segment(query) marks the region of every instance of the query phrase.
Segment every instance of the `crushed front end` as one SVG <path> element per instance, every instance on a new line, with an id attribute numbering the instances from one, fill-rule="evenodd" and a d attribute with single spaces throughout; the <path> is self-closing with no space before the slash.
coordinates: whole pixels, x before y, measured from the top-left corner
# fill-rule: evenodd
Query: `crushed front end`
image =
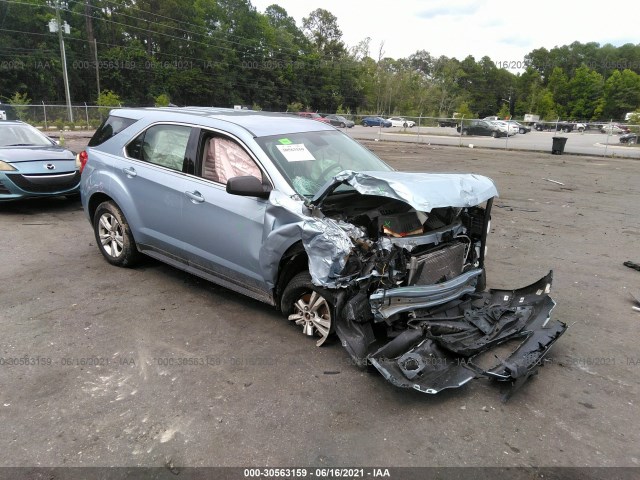
<path id="1" fill-rule="evenodd" d="M 394 385 L 434 394 L 444 389 L 459 387 L 474 378 L 484 377 L 519 387 L 536 372 L 549 348 L 567 328 L 564 323 L 549 318 L 555 304 L 549 296 L 552 272 L 527 288 L 485 291 L 485 256 L 492 202 L 497 193 L 490 179 L 474 175 L 405 173 L 401 172 L 369 173 L 342 172 L 312 203 L 312 215 L 303 228 L 303 241 L 309 257 L 310 272 L 315 283 L 338 291 L 333 326 L 342 344 L 359 365 L 371 364 Z"/>

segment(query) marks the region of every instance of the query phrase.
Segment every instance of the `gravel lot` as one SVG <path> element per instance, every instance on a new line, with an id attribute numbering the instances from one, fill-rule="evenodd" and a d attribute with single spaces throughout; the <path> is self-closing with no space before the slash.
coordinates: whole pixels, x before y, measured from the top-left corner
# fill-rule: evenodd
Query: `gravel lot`
<path id="1" fill-rule="evenodd" d="M 498 287 L 521 287 L 554 270 L 555 316 L 572 326 L 551 351 L 549 364 L 507 403 L 501 403 L 498 387 L 483 381 L 470 382 L 463 388 L 432 396 L 394 388 L 379 375 L 358 370 L 336 340 L 321 349 L 271 308 L 154 261 L 130 270 L 111 267 L 102 259 L 78 201 L 59 199 L 0 205 L 2 240 L 0 247 L 0 358 L 28 358 L 28 365 L 0 365 L 1 466 L 161 466 L 167 464 L 191 466 L 639 466 L 640 458 L 639 408 L 640 356 L 637 339 L 640 314 L 631 310 L 631 292 L 640 298 L 640 272 L 622 266 L 625 259 L 640 263 L 640 226 L 637 160 L 375 142 L 366 145 L 400 170 L 475 172 L 494 178 L 501 196 L 495 202 L 488 256 L 488 285 Z M 66 145 L 79 150 L 87 139 L 69 139 Z M 182 358 L 206 364 L 176 364 Z"/>

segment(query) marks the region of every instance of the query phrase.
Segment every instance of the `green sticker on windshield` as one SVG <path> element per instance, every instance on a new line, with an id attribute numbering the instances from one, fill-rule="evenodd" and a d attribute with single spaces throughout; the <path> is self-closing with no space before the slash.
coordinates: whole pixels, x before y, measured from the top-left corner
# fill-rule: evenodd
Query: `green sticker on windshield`
<path id="1" fill-rule="evenodd" d="M 285 145 L 289 145 L 293 143 L 290 139 L 286 138 L 281 138 L 283 139 L 279 139 L 279 143 Z"/>

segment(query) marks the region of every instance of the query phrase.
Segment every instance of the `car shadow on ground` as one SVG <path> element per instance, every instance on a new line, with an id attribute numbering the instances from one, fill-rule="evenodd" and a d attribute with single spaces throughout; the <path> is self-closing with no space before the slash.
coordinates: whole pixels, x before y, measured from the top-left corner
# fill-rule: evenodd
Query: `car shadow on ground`
<path id="1" fill-rule="evenodd" d="M 32 198 L 0 203 L 0 215 L 35 215 L 39 214 L 71 212 L 71 211 L 82 210 L 79 196 L 72 196 L 68 197 L 60 196 L 61 197 Z"/>

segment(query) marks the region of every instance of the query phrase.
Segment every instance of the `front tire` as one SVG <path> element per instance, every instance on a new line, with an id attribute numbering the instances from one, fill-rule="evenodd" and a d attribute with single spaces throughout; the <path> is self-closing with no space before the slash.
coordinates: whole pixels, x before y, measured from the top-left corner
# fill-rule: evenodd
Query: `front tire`
<path id="1" fill-rule="evenodd" d="M 493 131 L 491 135 L 493 138 L 497 138 L 498 137 L 498 133 L 495 131 L 494 132 Z"/>
<path id="2" fill-rule="evenodd" d="M 322 346 L 334 330 L 333 320 L 335 301 L 335 293 L 326 289 L 317 286 L 312 283 L 310 274 L 305 271 L 294 276 L 285 288 L 282 295 L 280 305 L 282 311 L 287 318 L 302 327 L 303 333 L 309 336 L 320 336 L 315 345 Z"/>
<path id="3" fill-rule="evenodd" d="M 113 265 L 124 267 L 129 267 L 134 265 L 138 260 L 140 255 L 136 247 L 134 239 L 129 226 L 124 215 L 114 202 L 107 201 L 100 204 L 95 211 L 93 224 L 96 241 L 101 252 L 107 261 Z"/>

